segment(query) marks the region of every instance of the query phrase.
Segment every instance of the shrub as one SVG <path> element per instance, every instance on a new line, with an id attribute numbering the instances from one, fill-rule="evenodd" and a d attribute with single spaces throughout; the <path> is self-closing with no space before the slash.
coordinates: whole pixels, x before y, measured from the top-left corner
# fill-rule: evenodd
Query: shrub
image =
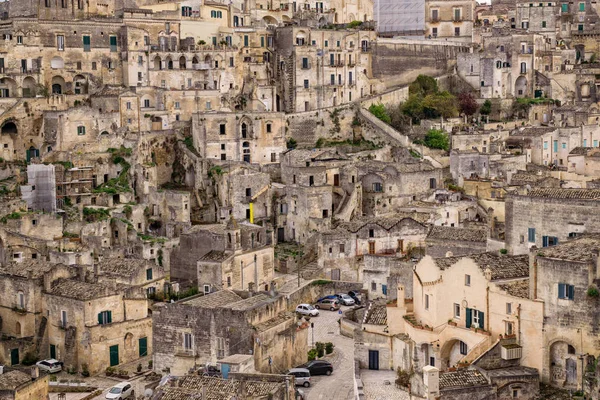
<path id="1" fill-rule="evenodd" d="M 595 285 L 592 285 L 588 287 L 587 292 L 587 296 L 594 298 L 598 298 L 600 295 L 600 293 L 598 289 Z"/>
<path id="2" fill-rule="evenodd" d="M 113 367 L 107 367 L 105 370 L 106 377 L 107 376 L 111 376 L 115 374 L 116 373 L 116 369 Z"/>
<path id="3" fill-rule="evenodd" d="M 363 22 L 354 20 L 349 23 L 348 26 L 349 29 L 353 29 L 361 26 Z"/>
<path id="4" fill-rule="evenodd" d="M 385 106 L 382 104 L 372 104 L 369 108 L 369 112 L 370 112 L 376 117 L 387 124 L 391 124 L 391 118 L 387 112 Z"/>
<path id="5" fill-rule="evenodd" d="M 286 142 L 286 147 L 289 149 L 295 149 L 297 145 L 297 141 L 293 138 L 289 138 Z"/>
<path id="6" fill-rule="evenodd" d="M 427 133 L 425 137 L 424 143 L 427 147 L 435 149 L 440 149 L 448 151 L 449 147 L 449 140 L 448 136 L 444 131 L 435 129 L 430 129 Z"/>
<path id="7" fill-rule="evenodd" d="M 88 365 L 84 363 L 83 365 L 82 363 L 82 368 L 81 375 L 85 377 L 89 377 L 90 375 L 89 369 Z"/>
<path id="8" fill-rule="evenodd" d="M 34 365 L 38 360 L 38 358 L 34 352 L 29 351 L 25 353 L 22 362 L 22 364 L 26 366 Z"/>
<path id="9" fill-rule="evenodd" d="M 141 363 L 140 362 L 137 366 L 137 368 L 136 368 L 138 373 L 142 371 L 142 367 L 143 368 Z"/>
<path id="10" fill-rule="evenodd" d="M 397 377 L 395 381 L 395 382 L 398 387 L 408 387 L 410 384 L 410 380 L 412 376 L 414 373 L 412 369 L 409 371 L 404 370 L 399 367 L 397 369 Z"/>
<path id="11" fill-rule="evenodd" d="M 312 361 L 316 359 L 317 355 L 317 351 L 316 349 L 312 349 L 308 351 L 308 361 Z"/>
<path id="12" fill-rule="evenodd" d="M 459 108 L 461 112 L 468 116 L 474 115 L 479 107 L 472 93 L 468 92 L 463 92 L 458 95 Z"/>
<path id="13" fill-rule="evenodd" d="M 148 369 L 152 369 L 153 365 L 153 361 L 151 359 L 148 363 Z"/>
<path id="14" fill-rule="evenodd" d="M 479 112 L 483 115 L 488 115 L 491 113 L 492 109 L 492 104 L 490 100 L 486 100 L 481 107 Z"/>
<path id="15" fill-rule="evenodd" d="M 49 377 L 49 381 L 52 382 L 56 382 L 57 380 L 57 379 L 56 375 L 50 375 Z"/>
<path id="16" fill-rule="evenodd" d="M 508 250 L 504 248 L 500 249 L 500 254 L 503 254 L 504 255 L 508 253 Z"/>
<path id="17" fill-rule="evenodd" d="M 315 345 L 315 349 L 316 347 L 318 357 L 323 357 L 325 349 L 325 344 L 321 342 L 317 342 Z"/>
<path id="18" fill-rule="evenodd" d="M 334 348 L 334 344 L 331 342 L 327 342 L 325 345 L 325 350 L 326 354 L 331 354 L 333 352 Z"/>

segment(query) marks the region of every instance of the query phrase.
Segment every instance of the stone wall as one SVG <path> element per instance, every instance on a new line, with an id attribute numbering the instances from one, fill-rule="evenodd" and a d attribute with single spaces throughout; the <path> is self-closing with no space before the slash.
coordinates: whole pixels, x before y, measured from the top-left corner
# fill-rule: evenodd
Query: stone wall
<path id="1" fill-rule="evenodd" d="M 303 303 L 313 303 L 318 299 L 325 296 L 340 293 L 347 293 L 350 291 L 360 291 L 362 288 L 362 282 L 331 281 L 326 283 L 320 284 L 321 281 L 315 281 L 315 282 L 301 287 L 300 289 L 290 294 L 286 295 L 288 311 L 295 311 L 296 305 Z"/>

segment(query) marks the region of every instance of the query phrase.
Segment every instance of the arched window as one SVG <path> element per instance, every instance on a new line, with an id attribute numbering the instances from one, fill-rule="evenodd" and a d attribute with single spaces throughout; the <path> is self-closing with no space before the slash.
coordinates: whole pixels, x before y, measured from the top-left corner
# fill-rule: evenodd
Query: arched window
<path id="1" fill-rule="evenodd" d="M 232 238 L 231 233 L 228 233 L 228 243 L 231 244 L 232 240 Z"/>
<path id="2" fill-rule="evenodd" d="M 241 129 L 242 138 L 247 138 L 247 124 L 242 122 Z M 248 146 L 243 146 L 246 147 Z"/>

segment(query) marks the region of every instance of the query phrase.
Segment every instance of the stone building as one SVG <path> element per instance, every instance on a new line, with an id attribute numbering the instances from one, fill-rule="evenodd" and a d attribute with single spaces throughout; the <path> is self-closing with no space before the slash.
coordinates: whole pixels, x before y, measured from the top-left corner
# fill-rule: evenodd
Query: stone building
<path id="1" fill-rule="evenodd" d="M 279 84 L 279 92 L 276 109 L 287 112 L 305 112 L 342 105 L 372 94 L 371 77 L 372 79 L 370 44 L 375 38 L 375 32 L 358 30 L 321 30 L 308 27 L 287 27 L 276 30 L 273 43 L 278 50 L 273 65 L 274 75 Z"/>
<path id="2" fill-rule="evenodd" d="M 286 301 L 283 297 L 257 293 L 250 297 L 246 294 L 242 297 L 231 290 L 223 290 L 218 292 L 189 298 L 170 304 L 164 303 L 158 304 L 153 313 L 153 349 L 154 369 L 160 371 L 167 369 L 174 375 L 181 375 L 198 365 L 216 362 L 232 354 L 253 354 L 255 370 L 265 372 L 286 370 L 305 361 L 307 349 L 307 329 L 297 329 L 295 316 L 287 311 Z"/>
<path id="3" fill-rule="evenodd" d="M 436 38 L 452 39 L 458 41 L 469 42 L 472 40 L 475 2 L 467 0 L 459 0 L 445 1 L 429 0 L 425 2 L 425 35 L 429 37 Z"/>
<path id="4" fill-rule="evenodd" d="M 599 221 L 595 212 L 600 194 L 596 189 L 577 189 L 542 188 L 531 190 L 527 195 L 510 195 L 506 197 L 506 247 L 510 254 L 526 254 L 531 247 L 535 246 L 539 249 L 555 245 L 569 238 L 574 237 L 586 232 L 595 232 Z M 552 218 L 547 217 L 552 214 Z"/>
<path id="5" fill-rule="evenodd" d="M 8 400 L 24 400 L 28 399 L 35 400 L 46 400 L 49 395 L 49 379 L 47 374 L 41 374 L 36 366 L 20 370 L 10 370 L 5 366 L 0 378 L 0 398 Z"/>
<path id="6" fill-rule="evenodd" d="M 571 150 L 567 158 L 567 162 L 568 172 L 571 172 L 588 177 L 600 177 L 600 150 L 596 148 L 586 147 L 577 147 Z"/>
<path id="7" fill-rule="evenodd" d="M 52 357 L 63 361 L 65 365 L 79 371 L 84 369 L 84 363 L 91 374 L 99 373 L 106 368 L 133 361 L 152 352 L 152 318 L 149 314 L 149 303 L 144 292 L 139 289 L 132 289 L 126 294 L 116 288 L 116 282 L 108 283 L 91 283 L 80 280 L 63 278 L 52 282 L 45 282 L 43 302 L 47 315 L 47 336 L 48 352 L 44 351 L 39 354 L 45 357 Z"/>
<path id="8" fill-rule="evenodd" d="M 453 179 L 457 180 L 461 177 L 466 178 L 492 178 L 506 178 L 512 174 L 526 169 L 527 160 L 527 156 L 524 154 L 514 156 L 510 154 L 494 154 L 480 153 L 475 150 L 452 150 L 450 153 L 450 169 Z"/>
<path id="9" fill-rule="evenodd" d="M 248 288 L 248 283 L 253 282 L 263 285 L 270 284 L 274 266 L 274 255 L 271 236 L 267 234 L 266 228 L 245 222 L 240 224 L 232 218 L 225 224 L 197 225 L 182 233 L 179 246 L 173 249 L 170 259 L 170 279 L 179 283 L 182 288 L 192 286 L 201 287 L 208 292 L 229 287 L 244 290 Z M 260 266 L 261 274 L 257 273 Z M 255 279 L 258 274 L 259 282 Z"/>
<path id="10" fill-rule="evenodd" d="M 469 254 L 484 253 L 487 249 L 488 230 L 487 226 L 482 226 L 470 228 L 463 228 L 443 226 L 432 226 L 425 239 L 425 253 L 435 258 L 440 257 L 464 256 Z"/>

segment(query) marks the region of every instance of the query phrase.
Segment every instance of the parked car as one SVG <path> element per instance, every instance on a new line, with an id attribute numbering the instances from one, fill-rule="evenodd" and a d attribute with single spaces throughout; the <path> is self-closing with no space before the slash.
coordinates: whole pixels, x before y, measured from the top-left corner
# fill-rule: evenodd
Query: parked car
<path id="1" fill-rule="evenodd" d="M 47 360 L 38 361 L 36 364 L 39 369 L 47 372 L 53 374 L 51 373 L 56 373 L 61 371 L 62 369 L 62 363 L 55 359 L 45 359 Z"/>
<path id="2" fill-rule="evenodd" d="M 328 309 L 331 311 L 335 311 L 339 310 L 340 306 L 339 300 L 335 299 L 322 299 L 322 300 L 316 303 L 314 307 L 317 309 Z"/>
<path id="3" fill-rule="evenodd" d="M 361 299 L 360 301 L 361 296 L 359 292 L 355 291 L 350 291 L 349 293 L 348 291 L 348 296 L 350 296 L 355 302 L 355 304 L 360 305 L 361 303 Z"/>
<path id="4" fill-rule="evenodd" d="M 341 293 L 343 294 L 338 294 L 339 301 L 344 305 L 347 306 L 351 306 L 355 304 L 355 300 L 350 297 L 349 295 L 345 294 Z"/>
<path id="5" fill-rule="evenodd" d="M 299 304 L 296 309 L 296 313 L 303 315 L 313 316 L 317 316 L 319 315 L 319 311 L 309 304 Z"/>
<path id="6" fill-rule="evenodd" d="M 336 294 L 332 295 L 325 296 L 323 297 L 318 299 L 317 302 L 317 303 L 323 301 L 321 300 L 330 299 L 335 299 L 339 300 L 338 295 Z"/>
<path id="7" fill-rule="evenodd" d="M 311 376 L 320 375 L 331 375 L 333 371 L 333 366 L 330 362 L 323 360 L 313 360 L 299 366 L 296 368 L 305 368 L 310 372 Z"/>
<path id="8" fill-rule="evenodd" d="M 121 382 L 111 388 L 108 392 L 105 397 L 107 399 L 114 399 L 118 400 L 125 399 L 129 397 L 135 398 L 135 395 L 132 384 L 129 382 Z"/>
<path id="9" fill-rule="evenodd" d="M 295 385 L 299 386 L 310 387 L 310 380 L 311 375 L 308 369 L 302 368 L 293 368 L 289 370 L 288 375 L 293 375 L 295 378 Z"/>

